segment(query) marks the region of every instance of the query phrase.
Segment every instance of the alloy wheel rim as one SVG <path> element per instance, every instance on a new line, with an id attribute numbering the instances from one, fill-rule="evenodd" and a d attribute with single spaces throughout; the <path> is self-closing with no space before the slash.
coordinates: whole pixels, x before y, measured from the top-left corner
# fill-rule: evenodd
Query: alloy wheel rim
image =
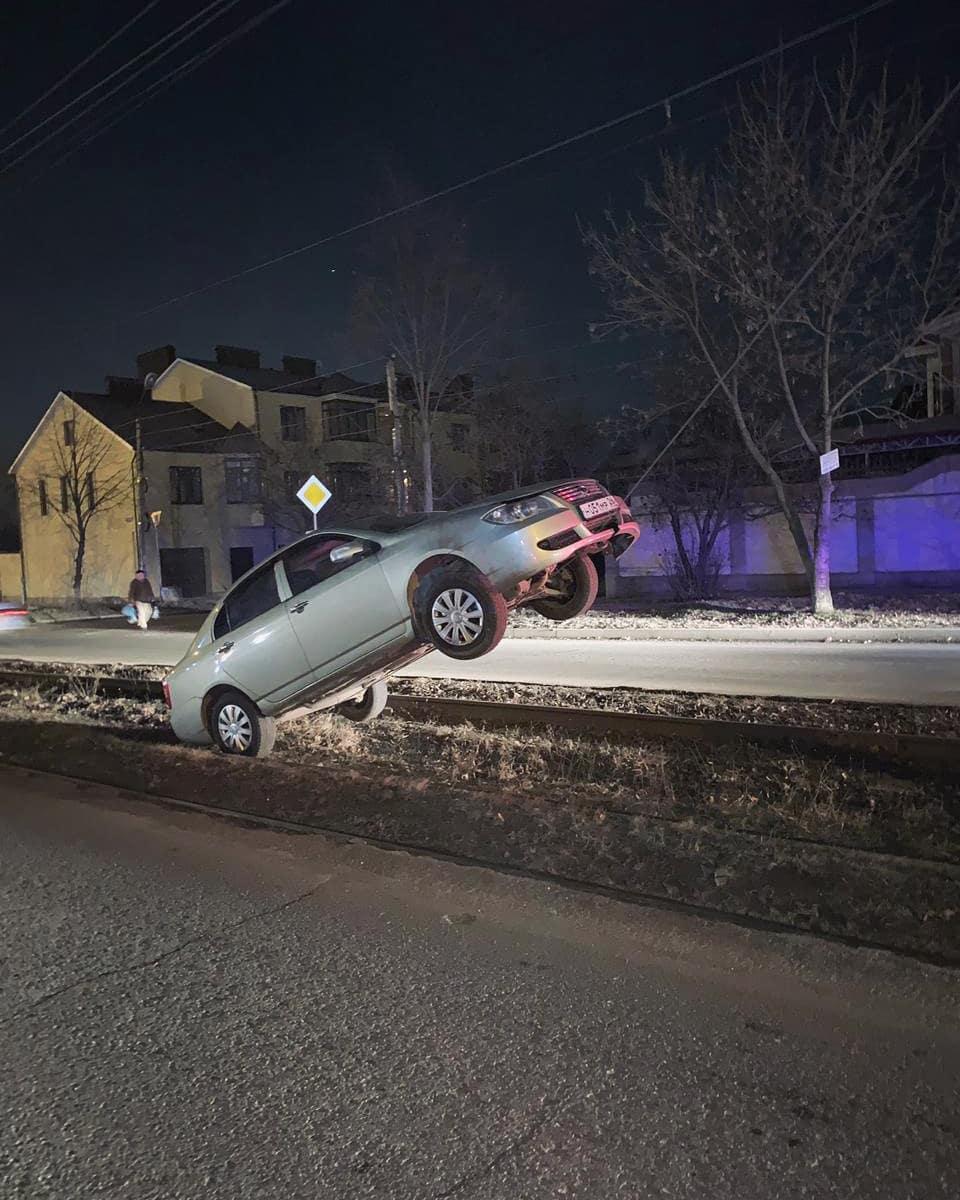
<path id="1" fill-rule="evenodd" d="M 450 588 L 441 592 L 434 601 L 431 612 L 433 625 L 439 637 L 448 644 L 455 647 L 465 647 L 475 642 L 483 632 L 484 618 L 482 605 L 474 593 L 462 588 Z"/>
<path id="2" fill-rule="evenodd" d="M 218 718 L 218 731 L 221 741 L 225 748 L 234 752 L 243 752 L 250 748 L 253 738 L 253 725 L 247 713 L 238 705 L 228 704 L 221 709 Z"/>

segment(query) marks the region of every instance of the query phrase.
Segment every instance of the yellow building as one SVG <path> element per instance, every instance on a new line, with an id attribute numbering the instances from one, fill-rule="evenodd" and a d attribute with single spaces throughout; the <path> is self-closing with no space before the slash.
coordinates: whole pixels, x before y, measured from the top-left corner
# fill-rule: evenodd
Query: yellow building
<path id="1" fill-rule="evenodd" d="M 231 546 L 238 535 L 248 544 L 247 528 L 263 541 L 262 514 L 255 503 L 226 504 L 226 494 L 239 465 L 256 464 L 257 441 L 244 431 L 232 432 L 190 405 L 174 408 L 151 401 L 138 381 L 110 379 L 107 393 L 59 392 L 10 469 L 16 481 L 26 599 L 34 604 L 75 598 L 123 598 L 137 565 L 143 562 L 153 583 L 176 588 L 181 595 L 208 595 L 223 590 L 231 581 Z M 260 556 L 273 546 L 264 545 Z"/>
<path id="2" fill-rule="evenodd" d="M 306 475 L 317 473 L 330 485 L 336 502 L 350 510 L 383 505 L 389 501 L 391 481 L 391 418 L 384 383 L 360 383 L 343 374 L 320 375 L 313 359 L 285 356 L 279 369 L 262 366 L 258 350 L 217 345 L 214 360 L 179 357 L 171 345 L 138 357 L 140 374 L 153 377 L 152 396 L 158 402 L 189 403 L 227 426 L 240 425 L 256 433 L 281 468 Z M 467 412 L 441 410 L 434 420 L 433 452 L 438 504 L 471 496 L 479 485 L 475 419 Z M 417 435 L 401 377 L 399 389 L 407 464 L 415 471 L 420 456 Z"/>
<path id="3" fill-rule="evenodd" d="M 137 563 L 143 563 L 156 590 L 167 588 L 180 597 L 215 597 L 257 562 L 307 529 L 310 517 L 295 493 L 311 472 L 320 475 L 335 494 L 323 516 L 335 520 L 390 504 L 392 479 L 390 414 L 382 385 L 358 384 L 345 376 L 319 377 L 312 360 L 284 358 L 282 369 L 261 368 L 257 351 L 217 346 L 215 361 L 179 358 L 171 346 L 138 357 L 138 379 L 109 377 L 105 393 L 59 392 L 11 468 L 17 486 L 24 582 L 28 603 L 124 596 Z M 442 413 L 436 427 L 437 478 L 464 481 L 468 490 L 477 482 L 473 417 Z M 407 446 L 415 451 L 410 422 L 406 421 Z"/>

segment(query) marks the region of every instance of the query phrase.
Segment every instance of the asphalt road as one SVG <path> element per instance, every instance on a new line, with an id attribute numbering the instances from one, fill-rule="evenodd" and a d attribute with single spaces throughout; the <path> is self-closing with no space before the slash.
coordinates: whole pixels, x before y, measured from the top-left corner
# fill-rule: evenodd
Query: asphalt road
<path id="1" fill-rule="evenodd" d="M 892 956 L 640 907 L 517 878 L 325 839 L 260 831 L 160 808 L 116 792 L 0 768 L 0 1193 L 5 1199 L 350 1200 L 544 1200 L 548 1197 L 717 1200 L 817 1198 L 936 1200 L 960 1195 L 960 1033 L 955 974 Z"/>
<path id="2" fill-rule="evenodd" d="M 427 677 L 606 687 L 627 687 L 743 695 L 960 705 L 960 644 L 897 644 L 560 640 L 506 639 L 493 653 L 475 662 L 459 663 L 434 652 L 405 673 Z M 0 657 L 84 663 L 175 664 L 190 641 L 189 620 L 186 631 L 158 628 L 142 632 L 114 622 L 90 621 L 58 625 L 51 624 L 0 634 Z"/>

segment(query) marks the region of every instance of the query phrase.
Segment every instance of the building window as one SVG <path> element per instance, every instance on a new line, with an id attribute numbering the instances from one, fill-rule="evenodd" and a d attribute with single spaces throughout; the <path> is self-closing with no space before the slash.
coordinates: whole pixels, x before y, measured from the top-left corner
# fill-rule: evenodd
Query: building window
<path id="1" fill-rule="evenodd" d="M 351 505 L 368 503 L 371 498 L 371 472 L 368 464 L 356 463 L 340 463 L 330 466 L 331 489 L 334 499 L 342 504 Z"/>
<path id="2" fill-rule="evenodd" d="M 75 422 L 72 420 L 68 420 L 63 423 L 63 445 L 70 448 L 74 445 L 75 429 Z"/>
<path id="3" fill-rule="evenodd" d="M 261 486 L 259 464 L 253 459 L 245 458 L 229 460 L 225 463 L 226 499 L 228 504 L 255 504 L 261 500 Z"/>
<path id="4" fill-rule="evenodd" d="M 470 428 L 468 424 L 457 422 L 449 425 L 449 439 L 452 449 L 458 452 L 466 452 L 468 448 L 468 443 L 470 432 Z"/>
<path id="5" fill-rule="evenodd" d="M 42 479 L 38 481 L 38 495 L 40 512 L 41 516 L 47 516 L 49 512 L 49 505 L 46 481 Z"/>
<path id="6" fill-rule="evenodd" d="M 96 496 L 94 478 L 94 473 L 88 472 L 85 478 L 85 488 L 87 505 L 90 512 L 94 511 L 96 506 Z"/>
<path id="7" fill-rule="evenodd" d="M 198 505 L 203 503 L 203 496 L 201 468 L 192 466 L 171 466 L 169 470 L 171 502 L 175 505 Z"/>
<path id="8" fill-rule="evenodd" d="M 294 442 L 306 442 L 306 416 L 305 409 L 301 406 L 280 406 L 280 415 L 281 437 L 283 441 Z"/>
<path id="9" fill-rule="evenodd" d="M 323 413 L 325 439 L 331 441 L 340 440 L 371 441 L 376 439 L 376 413 L 375 406 L 369 403 L 336 399 L 325 402 Z"/>
<path id="10" fill-rule="evenodd" d="M 66 474 L 60 477 L 60 507 L 62 512 L 66 512 L 70 507 L 70 493 L 69 478 Z"/>

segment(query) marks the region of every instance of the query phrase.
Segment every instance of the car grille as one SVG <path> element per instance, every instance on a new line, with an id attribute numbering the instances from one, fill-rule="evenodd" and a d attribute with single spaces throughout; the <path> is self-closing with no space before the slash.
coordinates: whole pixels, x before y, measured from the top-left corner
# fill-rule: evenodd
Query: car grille
<path id="1" fill-rule="evenodd" d="M 568 530 L 561 533 L 540 541 L 537 546 L 542 550 L 554 551 L 562 549 L 580 540 L 580 535 L 574 530 Z"/>
<path id="2" fill-rule="evenodd" d="M 584 479 L 560 486 L 553 489 L 553 494 L 570 504 L 581 504 L 587 501 L 605 496 L 609 494 L 596 480 Z"/>

